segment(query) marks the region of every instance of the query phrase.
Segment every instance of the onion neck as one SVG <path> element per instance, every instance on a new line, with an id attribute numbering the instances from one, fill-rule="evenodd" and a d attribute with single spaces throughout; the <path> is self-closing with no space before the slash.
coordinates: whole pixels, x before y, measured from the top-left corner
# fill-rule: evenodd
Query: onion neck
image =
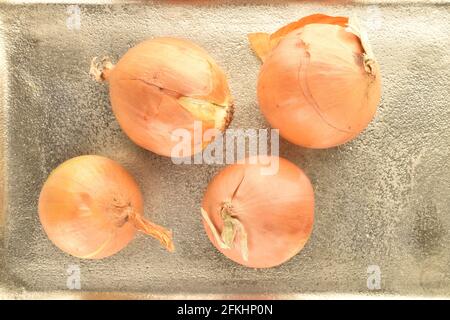
<path id="1" fill-rule="evenodd" d="M 98 57 L 94 57 L 91 61 L 91 64 L 89 73 L 94 80 L 98 82 L 102 82 L 107 81 L 110 75 L 110 73 L 114 67 L 109 57 L 105 56 L 99 62 Z"/>
<path id="2" fill-rule="evenodd" d="M 151 236 L 159 241 L 163 247 L 167 249 L 170 253 L 174 251 L 174 245 L 172 237 L 172 232 L 159 225 L 156 224 L 147 219 L 140 214 L 136 213 L 132 208 L 131 205 L 129 205 L 123 209 L 122 214 L 119 225 L 127 222 L 131 222 L 137 230 Z"/>
<path id="3" fill-rule="evenodd" d="M 355 15 L 349 18 L 347 26 L 347 30 L 355 35 L 359 38 L 364 51 L 363 56 L 363 62 L 365 70 L 368 74 L 374 77 L 376 74 L 376 59 L 369 41 L 368 36 L 366 31 L 361 25 L 358 18 Z"/>
<path id="4" fill-rule="evenodd" d="M 202 208 L 201 209 L 202 215 L 209 227 L 220 248 L 225 249 L 230 249 L 234 248 L 237 235 L 239 234 L 239 244 L 242 257 L 244 261 L 248 261 L 248 236 L 244 226 L 242 223 L 233 213 L 232 205 L 230 201 L 227 201 L 222 204 L 220 211 L 220 216 L 223 222 L 223 228 L 220 234 L 217 229 L 214 225 L 209 217 L 208 213 Z"/>

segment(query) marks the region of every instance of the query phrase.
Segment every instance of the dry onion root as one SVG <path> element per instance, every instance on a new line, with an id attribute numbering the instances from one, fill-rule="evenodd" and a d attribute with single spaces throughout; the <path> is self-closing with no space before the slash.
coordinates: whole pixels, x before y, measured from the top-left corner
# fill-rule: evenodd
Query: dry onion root
<path id="1" fill-rule="evenodd" d="M 228 166 L 217 175 L 208 186 L 204 196 L 201 211 L 205 230 L 210 240 L 218 250 L 230 259 L 247 267 L 260 268 L 267 268 L 279 265 L 296 255 L 304 246 L 312 231 L 314 216 L 314 195 L 312 186 L 307 176 L 297 166 L 285 159 L 279 157 L 279 171 L 273 175 L 261 175 L 262 164 L 253 164 L 247 159 L 244 164 L 236 164 Z"/>
<path id="2" fill-rule="evenodd" d="M 187 156 L 199 152 L 212 141 L 194 141 L 194 122 L 198 121 L 202 126 L 201 136 L 207 129 L 214 129 L 218 132 L 223 131 L 227 128 L 232 119 L 233 113 L 233 103 L 225 74 L 205 50 L 190 41 L 167 37 L 147 40 L 130 49 L 114 66 L 108 58 L 98 61 L 95 57 L 92 61 L 90 73 L 97 81 L 108 81 L 110 88 L 110 98 L 113 111 L 122 129 L 135 143 L 144 148 L 164 156 L 173 156 L 172 151 L 178 142 L 172 139 L 172 133 L 177 129 L 187 129 L 192 139 L 191 146 L 186 147 L 192 153 L 180 155 Z"/>
<path id="3" fill-rule="evenodd" d="M 93 155 L 87 155 L 70 159 L 59 166 L 50 174 L 41 191 L 39 201 L 39 216 L 43 227 L 50 240 L 63 251 L 79 258 L 92 259 L 99 259 L 113 255 L 125 247 L 133 238 L 137 230 L 154 237 L 169 251 L 174 251 L 171 232 L 162 227 L 151 222 L 143 217 L 143 200 L 139 187 L 131 175 L 119 164 L 107 158 Z"/>
<path id="4" fill-rule="evenodd" d="M 334 17 L 319 14 L 315 14 L 291 23 L 272 34 L 258 33 L 249 34 L 249 39 L 253 49 L 263 62 L 258 81 L 258 97 L 260 108 L 272 127 L 278 128 L 282 136 L 293 143 L 309 148 L 325 148 L 340 145 L 354 138 L 365 129 L 375 115 L 381 92 L 381 78 L 378 64 L 368 41 L 367 34 L 361 27 L 356 18 Z"/>

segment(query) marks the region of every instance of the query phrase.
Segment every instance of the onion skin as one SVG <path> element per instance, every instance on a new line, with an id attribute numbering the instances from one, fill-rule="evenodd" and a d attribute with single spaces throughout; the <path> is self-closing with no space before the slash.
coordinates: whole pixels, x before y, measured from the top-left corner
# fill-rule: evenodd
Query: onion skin
<path id="1" fill-rule="evenodd" d="M 381 95 L 381 77 L 378 64 L 374 58 L 364 33 L 359 26 L 352 31 L 345 29 L 352 21 L 343 17 L 331 17 L 323 15 L 313 15 L 288 25 L 271 35 L 258 33 L 249 35 L 252 46 L 263 62 L 259 76 L 257 89 L 260 109 L 272 127 L 278 128 L 282 137 L 295 144 L 311 148 L 325 148 L 337 146 L 349 141 L 363 131 L 374 117 Z"/>
<path id="2" fill-rule="evenodd" d="M 151 235 L 160 240 L 169 251 L 173 251 L 173 245 L 170 232 L 159 226 L 143 218 L 143 200 L 139 187 L 133 178 L 124 168 L 114 161 L 104 157 L 92 155 L 86 155 L 73 158 L 63 163 L 52 172 L 44 184 L 40 194 L 38 207 L 40 220 L 45 231 L 49 238 L 58 248 L 76 257 L 88 259 L 100 259 L 113 255 L 125 247 L 133 238 L 137 229 Z"/>
<path id="3" fill-rule="evenodd" d="M 285 159 L 279 157 L 279 171 L 273 175 L 261 175 L 261 164 L 250 164 L 248 159 L 242 164 L 231 165 L 222 170 L 208 185 L 202 204 L 203 222 L 205 230 L 210 240 L 217 249 L 231 260 L 248 267 L 257 268 L 268 268 L 282 264 L 298 253 L 305 245 L 312 231 L 314 216 L 314 196 L 313 189 L 309 180 L 302 170 L 292 163 Z M 242 225 L 247 235 L 247 256 L 243 253 L 242 244 L 242 233 L 238 230 L 231 248 L 224 248 L 221 239 L 214 235 L 215 228 L 218 235 L 223 235 L 224 221 L 221 211 L 224 207 L 224 203 L 228 203 L 230 212 Z M 209 223 L 208 219 L 212 223 L 213 229 Z"/>
<path id="4" fill-rule="evenodd" d="M 178 142 L 173 140 L 171 135 L 174 130 L 182 128 L 188 130 L 193 138 L 194 130 L 194 121 L 201 121 L 203 131 L 214 128 L 222 131 L 227 128 L 232 119 L 233 113 L 233 103 L 226 77 L 223 72 L 205 50 L 193 43 L 185 39 L 167 38 L 156 38 L 144 41 L 129 50 L 114 67 L 110 62 L 103 65 L 104 69 L 100 71 L 91 66 L 91 73 L 98 79 L 109 81 L 110 88 L 110 98 L 113 111 L 121 127 L 131 140 L 143 148 L 164 156 L 174 156 L 170 153 Z M 192 144 L 191 154 L 202 150 L 210 140 L 200 146 Z"/>

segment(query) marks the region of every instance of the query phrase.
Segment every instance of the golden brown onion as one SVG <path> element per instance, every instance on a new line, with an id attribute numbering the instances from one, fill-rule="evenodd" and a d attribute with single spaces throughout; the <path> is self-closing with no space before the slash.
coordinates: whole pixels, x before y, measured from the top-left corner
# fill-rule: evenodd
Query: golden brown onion
<path id="1" fill-rule="evenodd" d="M 381 91 L 381 78 L 378 65 L 369 44 L 365 33 L 358 24 L 357 20 L 316 14 L 287 25 L 271 35 L 262 33 L 249 34 L 249 39 L 254 50 L 263 61 L 258 82 L 258 97 L 261 110 L 271 125 L 279 129 L 282 136 L 293 143 L 309 148 L 326 148 L 342 144 L 354 138 L 365 129 L 374 116 L 380 99 Z"/>
<path id="2" fill-rule="evenodd" d="M 261 161 L 252 165 L 250 160 L 246 158 L 245 164 L 237 164 L 231 165 L 222 170 L 209 184 L 204 197 L 201 210 L 205 229 L 210 240 L 219 251 L 232 260 L 245 266 L 257 268 L 266 268 L 276 266 L 288 260 L 299 252 L 307 241 L 312 231 L 314 214 L 314 195 L 312 186 L 307 176 L 297 166 L 285 159 L 272 157 L 270 161 L 279 161 L 279 169 L 274 175 L 264 175 L 262 170 L 263 166 Z M 269 163 L 265 159 L 263 163 Z"/>
<path id="3" fill-rule="evenodd" d="M 99 259 L 113 255 L 125 247 L 134 237 L 136 229 L 156 238 L 170 251 L 174 250 L 171 232 L 143 218 L 143 200 L 139 187 L 131 175 L 119 164 L 107 158 L 93 155 L 74 157 L 60 165 L 50 174 L 41 191 L 39 201 L 39 217 L 45 232 L 53 243 L 62 250 L 76 257 L 90 259 Z"/>
<path id="4" fill-rule="evenodd" d="M 115 66 L 106 59 L 99 63 L 94 59 L 91 68 L 91 73 L 98 80 L 108 80 L 110 87 L 110 97 L 113 111 L 123 131 L 137 144 L 144 148 L 164 156 L 178 156 L 170 154 L 178 141 L 172 140 L 172 134 L 175 129 L 186 129 L 194 138 L 194 120 L 202 124 L 202 134 L 205 130 L 214 128 L 222 131 L 226 129 L 232 119 L 233 111 L 233 103 L 227 82 L 225 74 L 204 49 L 187 40 L 166 37 L 147 40 L 130 49 L 119 61 Z M 191 155 L 196 151 L 200 151 L 211 141 L 192 141 Z"/>

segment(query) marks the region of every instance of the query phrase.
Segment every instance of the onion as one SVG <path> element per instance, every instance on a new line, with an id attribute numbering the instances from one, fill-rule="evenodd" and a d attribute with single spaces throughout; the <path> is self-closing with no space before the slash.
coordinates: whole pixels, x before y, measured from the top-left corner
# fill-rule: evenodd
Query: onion
<path id="1" fill-rule="evenodd" d="M 136 229 L 156 238 L 170 251 L 174 250 L 171 232 L 143 218 L 143 201 L 139 187 L 131 175 L 119 164 L 107 158 L 93 155 L 74 157 L 60 165 L 50 174 L 41 191 L 39 201 L 39 217 L 45 232 L 53 243 L 62 250 L 78 258 L 97 259 L 103 258 L 113 255 L 125 247 L 134 237 Z"/>
<path id="2" fill-rule="evenodd" d="M 261 110 L 270 124 L 280 130 L 280 135 L 291 142 L 305 147 L 316 148 L 325 148 L 340 145 L 354 138 L 365 129 L 374 116 L 380 99 L 381 87 L 379 67 L 376 61 L 366 35 L 355 18 L 334 17 L 316 14 L 287 25 L 271 35 L 263 33 L 250 34 L 249 39 L 253 49 L 263 62 L 258 81 L 258 98 Z"/>
<path id="3" fill-rule="evenodd" d="M 236 164 L 228 166 L 217 175 L 208 186 L 203 201 L 201 210 L 205 229 L 210 240 L 219 251 L 232 260 L 245 266 L 256 268 L 266 268 L 276 266 L 288 260 L 299 252 L 307 241 L 312 231 L 314 211 L 314 196 L 313 189 L 309 180 L 302 170 L 287 160 L 282 158 L 271 157 L 270 161 L 279 161 L 279 170 L 273 175 L 261 175 L 263 165 L 246 158 L 245 164 Z"/>
<path id="4" fill-rule="evenodd" d="M 92 62 L 90 74 L 100 81 L 105 80 L 109 82 L 111 103 L 113 111 L 123 131 L 137 144 L 146 149 L 165 156 L 180 156 L 184 157 L 200 151 L 212 141 L 199 141 L 202 139 L 194 139 L 194 131 L 198 134 L 197 129 L 193 127 L 196 120 L 201 124 L 201 134 L 209 129 L 225 130 L 231 122 L 234 108 L 225 74 L 208 54 L 205 50 L 189 41 L 175 38 L 155 38 L 141 43 L 130 49 L 115 66 L 105 57 L 100 63 L 94 58 Z M 175 129 L 187 129 L 193 142 L 187 149 L 191 154 L 173 155 L 172 150 L 179 142 L 171 136 Z"/>

